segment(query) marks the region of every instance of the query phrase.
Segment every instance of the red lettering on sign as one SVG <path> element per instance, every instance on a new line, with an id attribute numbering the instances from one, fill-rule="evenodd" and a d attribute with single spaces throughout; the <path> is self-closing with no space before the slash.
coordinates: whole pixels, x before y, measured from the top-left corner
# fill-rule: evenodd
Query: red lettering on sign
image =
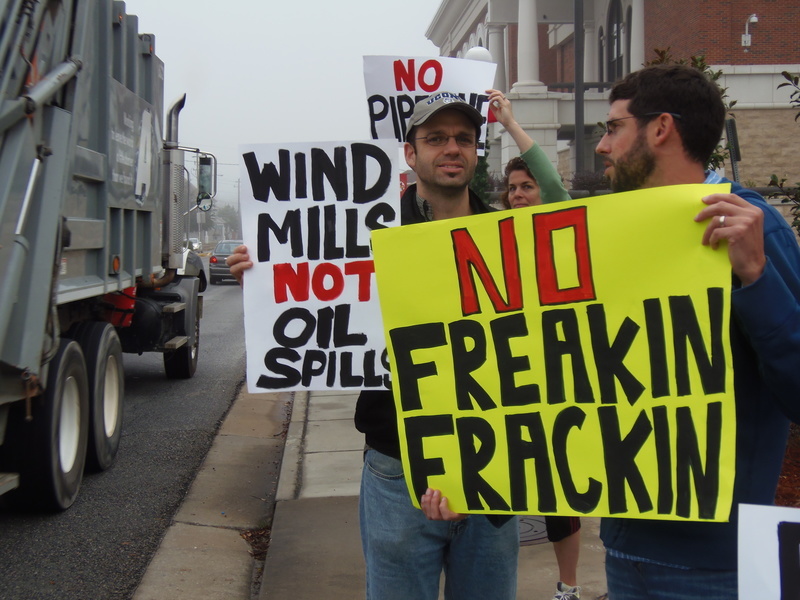
<path id="1" fill-rule="evenodd" d="M 374 261 L 369 260 L 359 261 L 346 264 L 344 270 L 346 275 L 356 275 L 358 278 L 358 301 L 362 302 L 369 301 L 371 294 L 371 275 L 375 272 Z"/>
<path id="2" fill-rule="evenodd" d="M 322 301 L 331 301 L 341 296 L 344 290 L 346 276 L 354 276 L 357 281 L 357 298 L 359 302 L 370 301 L 371 293 L 372 276 L 375 272 L 373 260 L 346 262 L 342 268 L 332 263 L 319 263 L 311 270 L 310 263 L 284 263 L 274 265 L 273 271 L 274 293 L 276 303 L 288 302 L 290 294 L 292 300 L 299 302 L 308 301 L 312 292 L 314 297 Z"/>
<path id="3" fill-rule="evenodd" d="M 299 301 L 307 301 L 309 298 L 309 262 L 294 265 L 290 263 L 276 264 L 273 270 L 274 292 L 276 303 L 286 302 L 288 298 L 287 290 L 290 290 L 294 300 Z"/>
<path id="4" fill-rule="evenodd" d="M 473 271 L 477 274 L 493 305 L 495 312 L 499 313 L 520 310 L 523 304 L 518 250 L 512 217 L 499 221 L 498 225 L 503 268 L 503 279 L 508 300 L 504 300 L 485 260 L 467 229 L 458 229 L 451 232 L 454 248 L 454 254 L 460 289 L 462 311 L 465 316 L 481 312 Z"/>
<path id="5" fill-rule="evenodd" d="M 586 206 L 550 213 L 534 214 L 533 221 L 535 244 L 536 276 L 541 306 L 589 300 L 596 298 L 593 282 L 591 262 L 590 257 Z M 552 234 L 555 230 L 573 228 L 575 242 L 574 246 L 575 262 L 577 267 L 578 285 L 570 288 L 559 289 Z"/>
<path id="6" fill-rule="evenodd" d="M 319 300 L 326 301 L 330 301 L 334 300 L 340 296 L 344 288 L 344 277 L 340 269 L 335 265 L 331 263 L 321 263 L 315 268 L 312 277 L 311 284 L 315 295 Z M 326 287 L 326 278 L 330 279 L 330 287 Z"/>
<path id="7" fill-rule="evenodd" d="M 443 68 L 440 62 L 434 59 L 430 59 L 424 62 L 420 67 L 418 73 L 416 70 L 415 59 L 410 59 L 405 63 L 399 60 L 393 63 L 395 83 L 395 87 L 397 91 L 407 90 L 410 91 L 416 91 L 418 85 L 424 92 L 431 93 L 437 90 L 441 85 L 443 77 Z"/>

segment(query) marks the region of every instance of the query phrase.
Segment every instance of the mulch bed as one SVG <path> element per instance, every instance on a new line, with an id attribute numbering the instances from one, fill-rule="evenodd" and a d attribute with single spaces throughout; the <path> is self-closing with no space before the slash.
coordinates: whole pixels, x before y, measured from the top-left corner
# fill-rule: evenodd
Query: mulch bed
<path id="1" fill-rule="evenodd" d="M 800 507 L 800 426 L 792 423 L 782 472 L 780 477 L 775 501 L 777 505 L 791 507 Z"/>

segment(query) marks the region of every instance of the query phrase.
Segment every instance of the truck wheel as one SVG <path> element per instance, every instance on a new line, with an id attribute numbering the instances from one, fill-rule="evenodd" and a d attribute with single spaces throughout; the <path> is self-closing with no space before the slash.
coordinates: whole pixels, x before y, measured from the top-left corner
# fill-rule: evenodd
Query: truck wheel
<path id="1" fill-rule="evenodd" d="M 106 470 L 113 464 L 120 444 L 123 416 L 124 380 L 121 343 L 115 329 L 111 324 L 102 322 L 91 322 L 79 325 L 72 338 L 79 342 L 83 351 L 87 368 L 90 393 L 89 432 L 87 456 L 87 469 L 96 472 Z"/>
<path id="2" fill-rule="evenodd" d="M 164 366 L 167 377 L 171 379 L 187 379 L 192 377 L 196 370 L 198 359 L 200 328 L 200 317 L 197 304 L 193 304 L 193 310 L 186 310 L 184 325 L 184 335 L 188 335 L 188 331 L 193 325 L 194 329 L 194 342 L 185 344 L 176 350 L 164 353 Z"/>
<path id="3" fill-rule="evenodd" d="M 32 420 L 26 422 L 24 401 L 15 405 L 13 424 L 9 429 L 11 446 L 17 453 L 15 459 L 20 475 L 20 487 L 6 495 L 13 505 L 24 508 L 35 507 L 53 510 L 65 510 L 73 504 L 82 481 L 88 438 L 89 386 L 83 354 L 78 343 L 64 338 L 55 357 L 50 361 L 46 391 L 33 401 Z"/>

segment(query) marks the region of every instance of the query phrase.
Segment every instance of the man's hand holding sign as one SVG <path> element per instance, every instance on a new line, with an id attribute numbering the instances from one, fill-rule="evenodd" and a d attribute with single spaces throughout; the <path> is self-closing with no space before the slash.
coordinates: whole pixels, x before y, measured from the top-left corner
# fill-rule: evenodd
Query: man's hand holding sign
<path id="1" fill-rule="evenodd" d="M 699 222 L 706 222 L 707 226 L 703 236 L 703 244 L 710 245 L 716 249 L 723 240 L 727 242 L 728 253 L 732 270 L 739 279 L 742 285 L 749 285 L 758 279 L 763 272 L 766 261 L 764 250 L 763 227 L 764 216 L 762 211 L 734 194 L 713 194 L 702 199 L 708 205 L 694 218 Z"/>

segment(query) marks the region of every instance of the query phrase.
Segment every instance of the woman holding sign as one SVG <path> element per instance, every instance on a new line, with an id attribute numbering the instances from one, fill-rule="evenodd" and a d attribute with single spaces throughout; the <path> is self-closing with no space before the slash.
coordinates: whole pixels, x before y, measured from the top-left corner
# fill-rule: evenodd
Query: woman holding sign
<path id="1" fill-rule="evenodd" d="M 503 193 L 503 203 L 506 208 L 517 208 L 557 202 L 571 199 L 563 185 L 559 175 L 544 152 L 515 120 L 509 100 L 499 90 L 487 90 L 490 108 L 498 121 L 512 137 L 520 150 L 521 155 L 510 160 L 506 167 L 505 189 Z"/>
<path id="2" fill-rule="evenodd" d="M 519 157 L 512 158 L 505 167 L 504 190 L 501 199 L 505 208 L 521 208 L 571 199 L 558 173 L 544 152 L 515 120 L 509 100 L 499 90 L 489 89 L 489 105 L 497 120 L 513 138 L 521 153 Z M 545 516 L 547 535 L 553 546 L 559 569 L 559 580 L 554 600 L 579 600 L 581 587 L 577 585 L 577 566 L 580 548 L 580 519 L 576 517 Z"/>

